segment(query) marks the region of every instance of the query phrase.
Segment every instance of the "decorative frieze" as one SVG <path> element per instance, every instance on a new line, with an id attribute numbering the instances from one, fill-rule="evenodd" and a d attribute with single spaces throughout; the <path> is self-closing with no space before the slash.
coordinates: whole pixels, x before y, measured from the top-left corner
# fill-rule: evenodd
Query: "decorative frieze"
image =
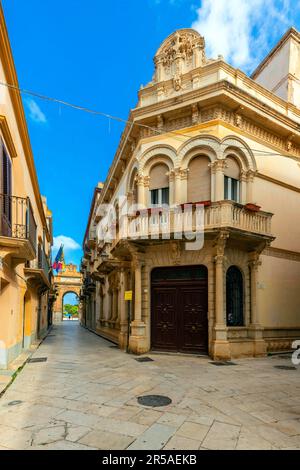
<path id="1" fill-rule="evenodd" d="M 270 131 L 261 127 L 252 121 L 242 115 L 240 109 L 238 113 L 227 109 L 218 105 L 204 109 L 198 110 L 198 106 L 196 104 L 191 106 L 191 110 L 190 114 L 172 119 L 166 120 L 164 127 L 165 131 L 171 131 L 191 127 L 196 123 L 205 123 L 214 120 L 220 120 L 239 128 L 241 130 L 250 135 L 263 141 L 267 144 L 277 147 L 281 151 L 285 153 L 288 151 L 289 153 L 300 157 L 300 147 L 294 143 L 294 135 L 291 134 L 288 138 L 281 137 Z M 141 128 L 140 133 L 141 138 L 149 137 L 155 135 L 155 131 L 147 128 Z"/>

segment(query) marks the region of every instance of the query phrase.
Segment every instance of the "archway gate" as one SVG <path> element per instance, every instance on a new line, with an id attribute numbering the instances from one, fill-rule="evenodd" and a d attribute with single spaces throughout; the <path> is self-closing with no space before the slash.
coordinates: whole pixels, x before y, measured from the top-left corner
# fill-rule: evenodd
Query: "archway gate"
<path id="1" fill-rule="evenodd" d="M 64 272 L 60 273 L 54 277 L 54 287 L 57 293 L 57 296 L 54 304 L 53 311 L 53 323 L 59 323 L 63 318 L 63 298 L 65 294 L 70 293 L 75 293 L 79 298 L 81 287 L 82 281 L 82 277 L 81 273 L 76 270 L 77 266 L 71 263 L 66 265 L 66 268 Z"/>

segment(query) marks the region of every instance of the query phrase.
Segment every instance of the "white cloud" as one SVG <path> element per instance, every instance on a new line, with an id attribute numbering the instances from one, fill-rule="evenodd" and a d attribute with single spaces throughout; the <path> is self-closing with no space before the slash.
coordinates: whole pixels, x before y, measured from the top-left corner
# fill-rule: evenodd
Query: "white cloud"
<path id="1" fill-rule="evenodd" d="M 46 123 L 47 121 L 46 116 L 42 111 L 37 103 L 32 98 L 28 98 L 27 100 L 26 98 L 26 104 L 28 108 L 29 112 L 29 116 L 32 121 L 39 123 Z"/>
<path id="2" fill-rule="evenodd" d="M 64 236 L 65 235 L 60 235 L 53 238 L 53 252 L 57 252 L 61 245 L 62 243 L 64 247 L 64 252 L 68 252 L 78 250 L 82 249 L 81 248 L 81 247 L 75 240 L 70 237 Z"/>
<path id="3" fill-rule="evenodd" d="M 208 57 L 217 58 L 218 55 L 223 55 L 224 59 L 236 67 L 241 68 L 248 72 L 257 66 L 260 61 L 284 32 L 293 24 L 292 19 L 295 13 L 295 8 L 299 8 L 290 0 L 202 0 L 201 5 L 197 10 L 197 19 L 191 26 L 206 38 L 206 50 Z"/>

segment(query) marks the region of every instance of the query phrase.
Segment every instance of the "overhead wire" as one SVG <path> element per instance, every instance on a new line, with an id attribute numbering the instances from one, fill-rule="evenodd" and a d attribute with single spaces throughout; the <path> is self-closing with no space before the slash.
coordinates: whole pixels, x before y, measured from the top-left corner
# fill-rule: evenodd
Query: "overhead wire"
<path id="1" fill-rule="evenodd" d="M 161 130 L 146 124 L 140 123 L 104 112 L 89 108 L 85 106 L 79 105 L 63 100 L 45 95 L 34 91 L 21 88 L 15 85 L 0 81 L 0 85 L 4 86 L 17 92 L 23 94 L 32 96 L 41 100 L 51 102 L 71 108 L 80 111 L 106 118 L 110 121 L 111 120 L 150 130 L 158 135 L 170 134 L 176 137 L 192 138 L 190 134 L 186 134 L 182 132 L 174 130 Z M 283 156 L 300 162 L 300 158 L 294 155 L 278 152 L 272 152 L 265 150 L 257 149 L 250 147 L 253 153 L 261 154 L 263 156 Z M 235 147 L 244 150 L 244 146 L 235 145 Z M 219 144 L 221 145 L 228 146 L 225 142 Z M 200 133 L 205 135 L 205 132 Z"/>

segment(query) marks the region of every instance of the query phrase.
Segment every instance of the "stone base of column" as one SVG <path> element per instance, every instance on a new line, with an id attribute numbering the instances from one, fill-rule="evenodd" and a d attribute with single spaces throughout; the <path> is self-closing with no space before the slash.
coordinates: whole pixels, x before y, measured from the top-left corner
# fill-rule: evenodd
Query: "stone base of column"
<path id="1" fill-rule="evenodd" d="M 127 329 L 127 322 L 121 322 L 120 325 L 119 341 L 119 345 L 120 349 L 125 350 L 127 347 L 127 338 L 128 334 Z"/>
<path id="2" fill-rule="evenodd" d="M 213 340 L 212 351 L 212 355 L 214 360 L 228 360 L 231 358 L 230 345 L 228 341 L 226 340 L 215 340 L 214 342 Z"/>
<path id="3" fill-rule="evenodd" d="M 216 325 L 214 329 L 215 337 L 215 338 L 212 345 L 212 353 L 213 359 L 217 359 L 227 360 L 231 358 L 230 345 L 227 339 L 227 328 L 223 325 Z"/>
<path id="4" fill-rule="evenodd" d="M 62 312 L 53 312 L 53 324 L 56 324 L 61 322 L 62 320 L 63 322 L 63 317 Z"/>
<path id="5" fill-rule="evenodd" d="M 131 333 L 129 339 L 129 350 L 135 354 L 142 354 L 148 351 L 149 350 L 148 343 L 146 336 L 146 326 L 144 322 L 134 321 L 133 321 L 130 326 L 131 326 Z"/>
<path id="6" fill-rule="evenodd" d="M 263 338 L 263 327 L 260 325 L 253 324 L 249 326 L 248 332 L 249 338 L 253 338 L 253 355 L 257 357 L 258 356 L 265 356 L 267 353 L 267 345 Z"/>

